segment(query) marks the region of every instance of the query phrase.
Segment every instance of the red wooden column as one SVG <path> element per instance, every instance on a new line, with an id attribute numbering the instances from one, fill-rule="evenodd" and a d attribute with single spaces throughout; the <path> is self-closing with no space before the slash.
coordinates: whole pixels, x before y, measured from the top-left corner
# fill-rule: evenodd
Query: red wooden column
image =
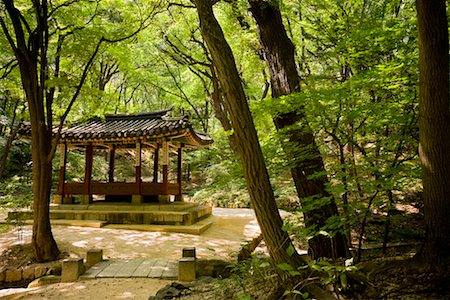
<path id="1" fill-rule="evenodd" d="M 185 145 L 183 144 L 182 143 L 178 149 L 177 173 L 178 192 L 178 194 L 175 198 L 175 201 L 183 201 L 182 186 L 182 147 Z"/>
<path id="2" fill-rule="evenodd" d="M 82 204 L 88 204 L 92 202 L 91 185 L 92 172 L 93 162 L 93 148 L 92 144 L 90 144 L 86 146 L 85 172 L 84 181 L 84 195 L 82 195 L 81 205 Z"/>
<path id="3" fill-rule="evenodd" d="M 54 197 L 54 202 L 57 204 L 63 204 L 64 195 L 64 191 L 65 177 L 66 169 L 67 157 L 66 159 L 67 151 L 67 144 L 63 143 L 65 144 L 60 145 L 60 151 L 61 149 L 60 158 L 60 166 L 59 173 L 58 186 L 55 198 Z"/>
<path id="4" fill-rule="evenodd" d="M 108 182 L 114 182 L 115 161 L 115 155 L 116 145 L 113 145 L 111 149 L 110 148 L 109 161 L 109 165 L 108 178 Z"/>
<path id="5" fill-rule="evenodd" d="M 162 191 L 160 196 L 159 199 L 160 202 L 168 202 L 169 200 L 168 185 L 168 175 L 169 155 L 169 146 L 168 141 L 164 140 L 162 145 L 163 159 L 163 163 L 162 170 L 163 174 Z"/>
<path id="6" fill-rule="evenodd" d="M 141 142 L 137 140 L 136 145 L 136 150 L 135 157 L 136 155 L 135 170 L 135 190 L 133 195 L 132 196 L 132 203 L 137 204 L 143 203 L 143 199 L 141 191 L 141 182 L 142 184 L 141 175 L 141 165 L 142 161 L 141 148 Z"/>
<path id="7" fill-rule="evenodd" d="M 159 164 L 159 150 L 160 146 L 158 142 L 157 144 L 154 153 L 154 160 L 153 177 L 153 182 L 156 183 L 158 182 L 158 176 L 159 172 L 158 168 Z"/>

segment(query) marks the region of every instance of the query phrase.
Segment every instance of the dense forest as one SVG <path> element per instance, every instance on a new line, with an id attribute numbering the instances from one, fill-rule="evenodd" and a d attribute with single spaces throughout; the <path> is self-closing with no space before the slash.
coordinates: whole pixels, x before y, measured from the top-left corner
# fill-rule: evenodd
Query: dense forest
<path id="1" fill-rule="evenodd" d="M 0 205 L 11 208 L 30 206 L 34 208 L 33 242 L 38 260 L 47 261 L 58 257 L 59 251 L 51 233 L 48 208 L 57 177 L 58 161 L 57 145 L 61 128 L 105 114 L 146 112 L 171 108 L 174 116 L 188 115 L 195 128 L 211 135 L 215 143 L 208 149 L 189 153 L 185 163 L 189 168 L 190 185 L 186 187 L 190 200 L 218 207 L 251 207 L 255 209 L 264 240 L 287 297 L 324 297 L 322 288 L 331 282 L 335 288 L 329 295 L 347 294 L 350 298 L 367 290 L 365 279 L 349 274 L 359 268 L 356 263 L 402 255 L 401 270 L 385 276 L 395 278 L 401 273 L 434 274 L 446 278 L 450 246 L 450 187 L 448 183 L 450 163 L 449 61 L 448 20 L 445 1 L 384 0 L 380 1 L 302 0 L 269 1 L 263 0 L 196 1 L 48 0 L 2 0 L 0 16 L 0 179 Z M 421 288 L 437 298 L 448 292 L 444 286 L 433 287 L 436 278 L 429 275 Z M 321 284 L 306 284 L 305 276 L 323 276 Z M 71 160 L 74 171 L 67 176 L 77 177 L 77 156 Z M 309 259 L 297 254 L 296 248 L 308 249 Z M 289 211 L 289 216 L 282 221 L 277 208 Z M 31 140 L 21 134 L 28 125 L 31 129 Z"/>

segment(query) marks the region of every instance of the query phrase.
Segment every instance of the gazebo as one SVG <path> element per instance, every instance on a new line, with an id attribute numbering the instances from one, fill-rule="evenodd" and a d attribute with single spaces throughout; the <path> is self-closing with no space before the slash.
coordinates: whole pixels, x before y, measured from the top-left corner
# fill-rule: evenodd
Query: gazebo
<path id="1" fill-rule="evenodd" d="M 206 147 L 214 141 L 206 134 L 200 133 L 194 130 L 187 117 L 175 118 L 168 116 L 169 109 L 132 115 L 126 114 L 106 115 L 104 119 L 96 117 L 82 124 L 62 130 L 60 142 L 60 164 L 59 177 L 56 195 L 53 202 L 57 204 L 74 204 L 74 196 L 79 196 L 80 200 L 79 204 L 88 205 L 92 203 L 94 195 L 105 196 L 105 199 L 122 198 L 131 198 L 131 204 L 140 204 L 146 202 L 146 199 L 152 199 L 158 203 L 163 204 L 169 202 L 171 198 L 177 201 L 182 201 L 182 152 L 191 149 Z M 116 182 L 114 179 L 116 151 L 122 148 L 134 151 L 135 161 L 134 165 L 135 173 L 134 182 Z M 66 177 L 67 153 L 74 149 L 80 149 L 85 152 L 84 178 L 82 182 L 67 182 Z M 93 160 L 94 153 L 106 150 L 109 164 L 108 181 L 92 181 Z M 143 149 L 153 151 L 153 179 L 145 181 L 142 178 L 142 170 L 147 167 L 142 165 L 142 153 Z M 177 158 L 176 181 L 170 183 L 169 176 L 170 159 Z"/>

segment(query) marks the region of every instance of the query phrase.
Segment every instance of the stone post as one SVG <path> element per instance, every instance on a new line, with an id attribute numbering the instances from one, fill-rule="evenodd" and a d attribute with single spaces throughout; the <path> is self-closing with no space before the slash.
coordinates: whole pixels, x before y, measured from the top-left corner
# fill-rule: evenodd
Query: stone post
<path id="1" fill-rule="evenodd" d="M 83 259 L 81 258 L 71 258 L 63 260 L 62 266 L 61 277 L 61 282 L 69 282 L 76 281 L 80 275 L 84 272 Z"/>
<path id="2" fill-rule="evenodd" d="M 99 262 L 101 262 L 103 259 L 103 250 L 101 249 L 91 249 L 87 251 L 86 260 L 86 265 L 85 263 L 86 269 L 88 269 Z"/>

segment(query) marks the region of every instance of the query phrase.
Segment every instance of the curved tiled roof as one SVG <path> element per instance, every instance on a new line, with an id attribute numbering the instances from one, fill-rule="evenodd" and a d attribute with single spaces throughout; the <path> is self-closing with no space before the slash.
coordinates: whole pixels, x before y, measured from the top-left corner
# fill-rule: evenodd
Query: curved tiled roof
<path id="1" fill-rule="evenodd" d="M 94 141 L 112 142 L 126 140 L 145 140 L 149 141 L 161 138 L 167 138 L 173 140 L 177 140 L 181 143 L 187 144 L 193 146 L 204 146 L 212 143 L 212 139 L 206 134 L 199 133 L 194 131 L 187 117 L 173 118 L 167 116 L 168 110 L 148 112 L 134 115 L 106 115 L 104 120 L 98 117 L 91 119 L 84 124 L 61 130 L 61 142 L 76 143 L 88 143 Z"/>

